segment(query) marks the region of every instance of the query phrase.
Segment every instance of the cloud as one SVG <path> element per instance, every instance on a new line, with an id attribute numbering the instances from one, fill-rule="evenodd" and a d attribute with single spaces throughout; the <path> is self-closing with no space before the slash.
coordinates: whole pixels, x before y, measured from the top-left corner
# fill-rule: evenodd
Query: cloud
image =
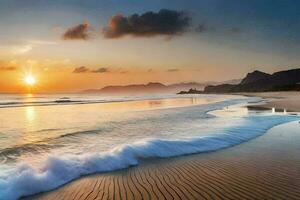
<path id="1" fill-rule="evenodd" d="M 205 23 L 201 23 L 197 25 L 194 30 L 197 33 L 214 32 L 218 34 L 237 34 L 241 33 L 241 29 L 237 27 L 229 27 L 231 28 L 220 26 L 214 26 L 210 25 L 210 26 Z"/>
<path id="2" fill-rule="evenodd" d="M 73 73 L 107 73 L 112 71 L 108 68 L 102 67 L 94 70 L 84 66 L 80 66 L 82 67 L 78 67 L 73 70 Z"/>
<path id="3" fill-rule="evenodd" d="M 16 67 L 12 66 L 0 66 L 0 71 L 11 71 L 16 70 Z"/>
<path id="4" fill-rule="evenodd" d="M 84 66 L 80 66 L 82 67 L 78 67 L 73 70 L 73 73 L 86 73 L 90 71 L 89 68 L 88 68 Z"/>
<path id="5" fill-rule="evenodd" d="M 29 43 L 35 45 L 58 45 L 58 43 L 54 41 L 40 40 L 30 40 Z"/>
<path id="6" fill-rule="evenodd" d="M 32 45 L 22 45 L 24 46 L 19 46 L 13 47 L 12 52 L 13 54 L 18 55 L 26 54 L 27 53 L 33 49 Z"/>
<path id="7" fill-rule="evenodd" d="M 175 69 L 168 69 L 167 72 L 177 72 L 181 70 L 177 69 L 173 68 Z"/>
<path id="8" fill-rule="evenodd" d="M 17 65 L 16 61 L 12 60 L 13 61 L 4 61 L 0 60 L 0 71 L 13 71 L 17 69 Z"/>
<path id="9" fill-rule="evenodd" d="M 107 68 L 101 67 L 103 68 L 99 68 L 95 70 L 90 71 L 93 73 L 106 73 L 111 71 Z"/>
<path id="10" fill-rule="evenodd" d="M 126 74 L 130 72 L 127 70 L 123 70 L 119 72 L 122 74 Z"/>
<path id="11" fill-rule="evenodd" d="M 90 23 L 83 23 L 72 27 L 68 28 L 65 32 L 63 36 L 63 39 L 66 40 L 87 40 L 91 38 L 91 34 L 90 32 L 91 28 L 89 24 Z"/>
<path id="12" fill-rule="evenodd" d="M 111 17 L 107 26 L 103 28 L 103 33 L 106 38 L 119 38 L 128 35 L 139 37 L 151 37 L 159 35 L 172 36 L 176 35 L 180 35 L 187 31 L 190 24 L 190 17 L 185 12 L 165 9 L 161 9 L 160 11 L 156 13 L 151 11 L 140 14 L 134 14 L 127 17 L 120 14 Z"/>

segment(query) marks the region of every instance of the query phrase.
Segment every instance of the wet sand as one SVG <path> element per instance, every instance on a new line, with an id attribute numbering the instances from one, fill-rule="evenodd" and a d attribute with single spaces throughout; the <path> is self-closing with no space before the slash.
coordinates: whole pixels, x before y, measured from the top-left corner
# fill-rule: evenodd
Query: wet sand
<path id="1" fill-rule="evenodd" d="M 299 153 L 300 147 L 299 143 L 300 139 L 300 126 L 298 122 L 291 123 L 275 127 L 262 136 L 234 147 L 215 152 L 199 154 L 167 159 L 160 159 L 144 161 L 138 166 L 116 172 L 97 174 L 84 177 L 74 181 L 56 190 L 28 198 L 28 199 L 55 200 L 77 199 L 81 200 L 104 199 L 219 199 L 300 199 L 300 158 Z"/>
<path id="2" fill-rule="evenodd" d="M 267 92 L 263 93 L 242 93 L 242 95 L 252 96 L 256 96 L 261 97 L 266 99 L 266 103 L 265 103 L 258 105 L 253 106 L 249 106 L 249 108 L 256 109 L 270 109 L 275 108 L 275 110 L 281 111 L 285 110 L 291 112 L 300 112 L 300 92 Z"/>

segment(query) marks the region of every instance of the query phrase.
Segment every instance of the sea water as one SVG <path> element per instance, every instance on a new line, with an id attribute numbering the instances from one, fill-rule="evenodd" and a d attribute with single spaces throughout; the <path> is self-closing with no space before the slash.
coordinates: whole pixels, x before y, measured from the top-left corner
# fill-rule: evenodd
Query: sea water
<path id="1" fill-rule="evenodd" d="M 72 180 L 91 173 L 112 171 L 138 165 L 140 160 L 144 158 L 160 158 L 215 151 L 242 143 L 261 135 L 274 126 L 298 119 L 298 116 L 292 116 L 285 113 L 280 114 L 269 111 L 261 112 L 251 112 L 240 106 L 259 101 L 259 98 L 227 95 L 188 95 L 182 96 L 170 95 L 111 96 L 66 94 L 56 95 L 0 95 L 0 199 L 16 199 L 20 197 L 34 194 L 56 188 Z"/>

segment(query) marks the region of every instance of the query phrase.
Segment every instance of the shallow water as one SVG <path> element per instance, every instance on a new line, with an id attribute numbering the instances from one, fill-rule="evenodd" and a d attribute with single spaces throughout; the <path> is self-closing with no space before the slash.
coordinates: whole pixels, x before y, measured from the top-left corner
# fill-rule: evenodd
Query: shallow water
<path id="1" fill-rule="evenodd" d="M 273 126 L 298 119 L 298 117 L 265 112 L 261 113 L 250 112 L 244 108 L 237 107 L 232 105 L 256 102 L 260 99 L 237 96 L 219 95 L 198 95 L 184 96 L 168 95 L 125 97 L 70 96 L 70 101 L 62 104 L 54 101 L 66 95 L 55 95 L 57 96 L 28 97 L 30 104 L 26 104 L 26 97 L 11 96 L 2 98 L 8 106 L 0 109 L 0 118 L 4 120 L 0 122 L 0 197 L 6 197 L 3 199 L 14 199 L 18 197 L 52 189 L 69 181 L 87 174 L 115 170 L 138 164 L 140 158 L 159 157 L 167 157 L 201 152 L 212 151 L 232 146 L 256 137 L 260 135 Z M 21 99 L 17 106 L 8 102 L 14 102 L 17 98 Z M 79 100 L 85 104 L 76 104 Z M 52 102 L 50 106 L 48 102 Z"/>

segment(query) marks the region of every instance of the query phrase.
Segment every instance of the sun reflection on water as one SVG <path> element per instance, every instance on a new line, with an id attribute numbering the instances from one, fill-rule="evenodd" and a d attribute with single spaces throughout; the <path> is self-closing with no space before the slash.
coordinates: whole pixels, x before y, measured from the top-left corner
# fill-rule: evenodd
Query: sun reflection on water
<path id="1" fill-rule="evenodd" d="M 29 106 L 25 108 L 26 116 L 27 121 L 29 122 L 33 122 L 35 118 L 35 108 L 33 106 Z"/>
<path id="2" fill-rule="evenodd" d="M 26 95 L 27 98 L 32 98 L 33 96 L 33 94 L 31 93 L 29 93 L 27 94 Z"/>

